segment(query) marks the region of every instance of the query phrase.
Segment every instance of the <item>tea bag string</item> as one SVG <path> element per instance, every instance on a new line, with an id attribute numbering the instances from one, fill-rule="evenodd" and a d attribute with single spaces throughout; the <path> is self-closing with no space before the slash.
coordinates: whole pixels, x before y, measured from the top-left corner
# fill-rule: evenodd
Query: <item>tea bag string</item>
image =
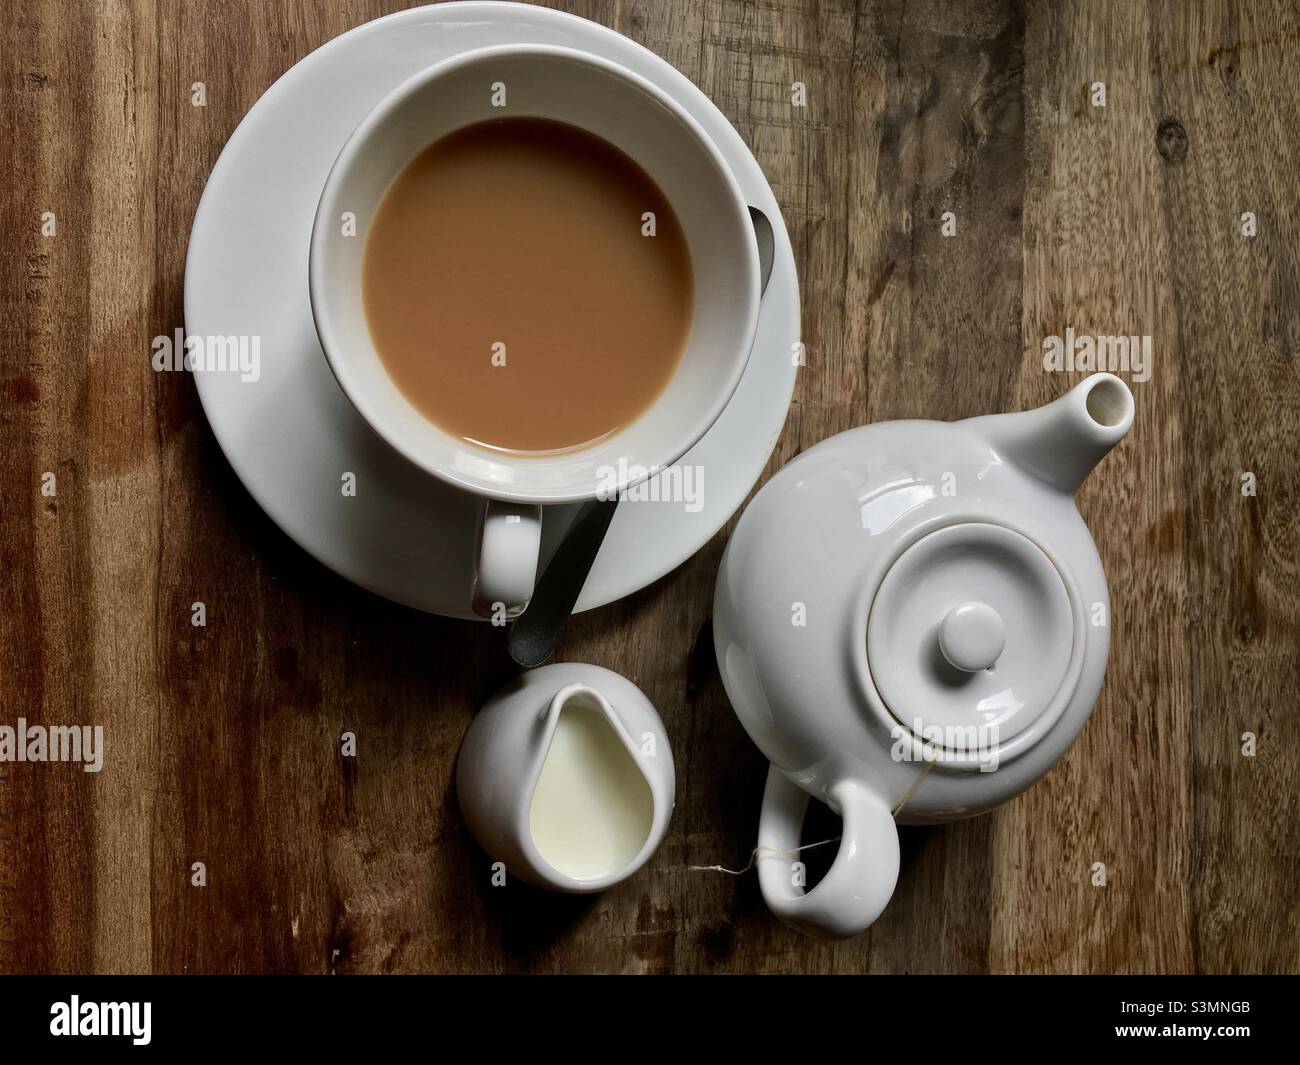
<path id="1" fill-rule="evenodd" d="M 791 850 L 762 846 L 756 846 L 751 852 L 749 860 L 745 866 L 739 869 L 732 869 L 719 865 L 690 865 L 686 867 L 689 871 L 716 872 L 739 877 L 752 869 L 760 858 L 776 857 L 789 858 L 804 851 L 840 842 L 842 837 L 835 837 L 804 845 Z M 891 815 L 895 820 L 934 767 L 935 759 L 927 759 L 925 767 L 917 776 L 902 798 L 891 811 Z"/>

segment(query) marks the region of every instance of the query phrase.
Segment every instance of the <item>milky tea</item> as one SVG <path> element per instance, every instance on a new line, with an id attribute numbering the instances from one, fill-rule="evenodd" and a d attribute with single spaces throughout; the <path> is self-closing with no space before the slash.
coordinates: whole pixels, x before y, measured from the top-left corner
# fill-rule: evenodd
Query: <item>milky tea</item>
<path id="1" fill-rule="evenodd" d="M 564 123 L 536 118 L 507 118 L 472 124 L 433 143 L 405 167 L 386 192 L 369 227 L 363 266 L 363 297 L 371 338 L 389 375 L 412 405 L 447 433 L 484 447 L 517 453 L 564 451 L 597 442 L 635 421 L 660 396 L 676 369 L 691 329 L 693 283 L 691 262 L 680 223 L 658 186 L 630 157 L 593 134 Z"/>

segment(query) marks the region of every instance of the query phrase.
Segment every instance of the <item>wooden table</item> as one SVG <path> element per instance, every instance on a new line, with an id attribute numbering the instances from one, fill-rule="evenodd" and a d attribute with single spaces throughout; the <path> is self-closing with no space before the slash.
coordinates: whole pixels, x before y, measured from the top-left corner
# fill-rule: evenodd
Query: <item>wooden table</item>
<path id="1" fill-rule="evenodd" d="M 235 124 L 279 74 L 333 36 L 396 5 L 374 2 L 5 3 L 0 98 L 5 254 L 0 262 L 0 722 L 101 723 L 108 748 L 102 773 L 31 763 L 0 765 L 0 971 L 1186 972 L 1300 970 L 1300 657 L 1297 357 L 1300 353 L 1300 12 L 1294 3 L 1085 3 L 676 0 L 563 5 L 644 42 L 694 79 L 735 123 L 768 174 L 790 227 L 801 277 L 807 361 L 769 473 L 824 436 L 871 420 L 957 418 L 1042 404 L 1080 377 L 1043 370 L 1043 338 L 1065 332 L 1152 336 L 1150 379 L 1136 384 L 1137 426 L 1079 497 L 1112 583 L 1114 641 L 1105 691 L 1077 745 L 1041 784 L 996 813 L 947 827 L 905 830 L 902 874 L 892 906 L 868 935 L 830 946 L 797 936 L 767 914 L 754 879 L 687 870 L 692 865 L 744 866 L 753 845 L 765 764 L 732 715 L 716 672 L 709 625 L 713 580 L 729 527 L 669 578 L 574 622 L 559 657 L 608 665 L 635 680 L 661 709 L 676 750 L 679 803 L 665 843 L 642 874 L 600 898 L 571 899 L 490 883 L 489 860 L 469 839 L 453 801 L 454 754 L 475 707 L 514 673 L 499 633 L 402 609 L 355 589 L 303 555 L 250 500 L 215 445 L 189 377 L 151 371 L 150 340 L 179 326 L 187 233 L 207 175 Z M 359 737 L 356 760 L 339 754 L 344 730 Z M 207 627 L 191 625 L 192 602 L 207 603 Z M 206 83 L 206 108 L 190 103 L 195 81 Z M 192 886 L 192 863 L 205 863 L 207 886 Z"/>

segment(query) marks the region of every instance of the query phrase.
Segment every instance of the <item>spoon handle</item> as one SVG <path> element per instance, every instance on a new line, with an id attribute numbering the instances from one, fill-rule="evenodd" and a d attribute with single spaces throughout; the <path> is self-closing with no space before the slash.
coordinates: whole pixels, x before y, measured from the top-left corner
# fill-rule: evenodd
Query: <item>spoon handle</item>
<path id="1" fill-rule="evenodd" d="M 617 498 L 610 500 L 592 500 L 584 504 L 563 538 L 538 582 L 528 607 L 512 624 L 508 638 L 508 649 L 513 661 L 524 667 L 538 666 L 550 657 L 561 635 L 603 541 L 618 503 Z"/>

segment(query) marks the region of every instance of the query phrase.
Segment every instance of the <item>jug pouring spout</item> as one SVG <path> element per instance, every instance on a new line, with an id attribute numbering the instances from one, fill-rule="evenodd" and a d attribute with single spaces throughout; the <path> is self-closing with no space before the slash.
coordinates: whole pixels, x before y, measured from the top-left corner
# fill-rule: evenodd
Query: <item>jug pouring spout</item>
<path id="1" fill-rule="evenodd" d="M 1039 409 L 974 419 L 996 450 L 1008 459 L 1064 493 L 1073 496 L 1092 469 L 1130 431 L 1134 416 L 1134 401 L 1128 386 L 1116 375 L 1099 372 L 1083 380 L 1067 394 Z"/>

